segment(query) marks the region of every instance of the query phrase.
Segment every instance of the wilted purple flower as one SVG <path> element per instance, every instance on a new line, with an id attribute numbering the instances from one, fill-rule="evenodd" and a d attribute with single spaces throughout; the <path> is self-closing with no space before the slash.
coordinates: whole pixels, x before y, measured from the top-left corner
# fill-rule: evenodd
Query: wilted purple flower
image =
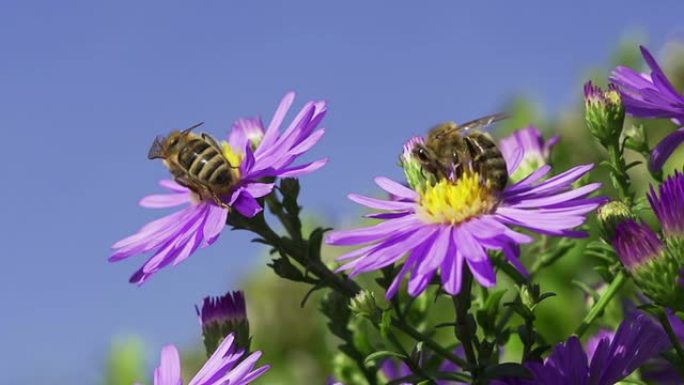
<path id="1" fill-rule="evenodd" d="M 649 226 L 631 219 L 628 219 L 617 225 L 613 241 L 613 245 L 618 255 L 624 266 L 632 272 L 652 260 L 661 256 L 663 251 L 663 243 Z"/>
<path id="2" fill-rule="evenodd" d="M 571 230 L 585 222 L 585 215 L 603 202 L 604 198 L 586 198 L 601 186 L 598 182 L 574 189 L 572 184 L 592 169 L 593 165 L 580 166 L 544 181 L 540 180 L 550 172 L 550 166 L 543 166 L 523 180 L 508 187 L 500 194 L 490 189 L 489 184 L 476 173 L 468 171 L 455 180 L 441 180 L 434 184 L 428 184 L 423 188 L 411 189 L 387 178 L 379 177 L 374 180 L 381 188 L 399 199 L 385 200 L 350 193 L 350 199 L 362 205 L 384 211 L 368 216 L 384 221 L 377 225 L 359 229 L 333 232 L 328 235 L 327 242 L 336 245 L 367 245 L 340 257 L 340 261 L 350 261 L 339 269 L 351 271 L 352 276 L 380 269 L 399 261 L 408 253 L 405 263 L 386 293 L 388 299 L 396 293 L 404 277 L 411 272 L 408 288 L 409 295 L 416 296 L 424 291 L 439 270 L 444 290 L 450 294 L 457 294 L 460 290 L 464 262 L 468 265 L 475 278 L 484 286 L 490 287 L 496 284 L 496 274 L 487 254 L 487 250 L 502 250 L 507 259 L 521 272 L 527 272 L 519 260 L 519 244 L 531 242 L 533 238 L 510 228 L 516 225 L 539 233 L 561 236 L 580 237 L 586 234 Z M 521 156 L 515 161 L 508 160 L 509 175 L 517 170 Z"/>
<path id="3" fill-rule="evenodd" d="M 648 197 L 649 201 L 661 225 L 662 230 L 665 237 L 680 237 L 684 236 L 684 176 L 681 172 L 677 171 L 673 175 L 669 177 L 658 187 L 658 191 L 651 185 Z"/>
<path id="4" fill-rule="evenodd" d="M 523 380 L 517 379 L 496 381 L 495 384 L 526 385 L 613 385 L 625 378 L 651 358 L 668 349 L 670 345 L 668 338 L 660 326 L 656 325 L 653 321 L 643 314 L 638 314 L 629 317 L 621 324 L 613 337 L 606 335 L 597 342 L 592 355 L 588 358 L 577 337 L 571 337 L 564 343 L 559 344 L 543 363 L 531 362 L 526 365 L 534 374 L 534 380 Z"/>
<path id="5" fill-rule="evenodd" d="M 224 226 L 230 210 L 235 210 L 247 217 L 253 217 L 263 209 L 256 199 L 267 195 L 272 191 L 274 184 L 265 180 L 278 177 L 296 177 L 310 173 L 325 165 L 327 158 L 297 166 L 292 165 L 295 160 L 319 141 L 324 133 L 324 129 L 316 129 L 328 110 L 324 101 L 307 103 L 284 132 L 280 133 L 280 127 L 293 102 L 295 93 L 288 93 L 281 101 L 269 125 L 265 130 L 259 118 L 239 120 L 234 124 L 227 143 L 223 143 L 224 154 L 230 163 L 239 166 L 237 171 L 238 181 L 223 202 L 231 208 L 220 207 L 210 200 L 202 200 L 198 194 L 170 180 L 163 180 L 160 184 L 172 193 L 146 196 L 139 205 L 150 208 L 165 208 L 187 205 L 183 209 L 146 225 L 135 234 L 113 244 L 114 253 L 108 260 L 115 262 L 143 253 L 154 253 L 130 279 L 132 283 L 141 284 L 162 268 L 169 265 L 176 265 L 189 257 L 197 248 L 206 247 L 215 242 Z"/>
<path id="6" fill-rule="evenodd" d="M 625 66 L 618 66 L 612 73 L 611 80 L 619 86 L 627 112 L 635 117 L 648 118 L 671 118 L 676 124 L 681 125 L 684 118 L 684 96 L 676 90 L 647 48 L 640 46 L 641 51 L 644 58 L 651 70 L 650 74 L 638 72 Z M 684 126 L 664 138 L 655 148 L 652 154 L 650 166 L 652 170 L 660 170 L 665 162 L 674 151 L 684 140 Z"/>
<path id="7" fill-rule="evenodd" d="M 190 381 L 187 385 L 245 385 L 249 384 L 269 369 L 268 365 L 255 369 L 256 362 L 261 356 L 261 352 L 255 352 L 247 356 L 244 350 L 237 349 L 233 343 L 233 336 L 229 335 L 222 343 L 201 369 Z M 159 367 L 154 370 L 154 385 L 182 385 L 182 378 L 180 356 L 175 346 L 167 345 L 162 349 Z"/>
<path id="8" fill-rule="evenodd" d="M 558 143 L 559 138 L 558 134 L 547 141 L 545 141 L 541 132 L 534 126 L 527 126 L 529 127 L 517 130 L 510 135 L 500 140 L 499 144 L 499 148 L 505 159 L 513 159 L 518 151 L 522 151 L 522 160 L 518 168 L 510 178 L 514 181 L 519 181 L 541 167 L 545 165 L 549 164 L 550 153 L 553 147 Z"/>

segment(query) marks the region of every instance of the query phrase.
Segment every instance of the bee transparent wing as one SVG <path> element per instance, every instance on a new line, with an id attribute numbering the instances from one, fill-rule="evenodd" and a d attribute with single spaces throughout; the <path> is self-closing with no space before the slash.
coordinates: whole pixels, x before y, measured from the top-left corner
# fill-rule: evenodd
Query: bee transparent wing
<path id="1" fill-rule="evenodd" d="M 458 126 L 461 131 L 466 131 L 474 129 L 483 129 L 491 125 L 496 122 L 509 118 L 510 118 L 510 115 L 506 113 L 498 113 L 483 117 L 467 122 Z"/>
<path id="2" fill-rule="evenodd" d="M 153 159 L 162 158 L 164 157 L 163 153 L 165 138 L 164 136 L 157 136 L 151 146 L 148 152 L 148 159 Z"/>

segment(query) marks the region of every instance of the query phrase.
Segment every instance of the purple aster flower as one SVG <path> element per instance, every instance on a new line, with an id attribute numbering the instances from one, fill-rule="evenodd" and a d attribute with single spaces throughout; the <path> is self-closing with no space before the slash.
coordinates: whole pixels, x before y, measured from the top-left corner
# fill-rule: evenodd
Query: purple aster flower
<path id="1" fill-rule="evenodd" d="M 572 230 L 585 222 L 585 215 L 604 202 L 604 198 L 587 198 L 601 186 L 598 182 L 574 189 L 572 184 L 592 169 L 594 165 L 583 165 L 543 181 L 550 170 L 550 166 L 543 166 L 523 180 L 509 186 L 501 194 L 491 190 L 488 183 L 475 172 L 467 171 L 455 180 L 446 179 L 412 189 L 385 177 L 379 177 L 374 180 L 382 189 L 400 199 L 383 200 L 350 193 L 350 199 L 364 206 L 383 211 L 368 216 L 382 220 L 379 224 L 365 228 L 333 232 L 328 235 L 327 242 L 334 245 L 366 245 L 340 257 L 339 261 L 348 261 L 339 269 L 350 270 L 352 276 L 380 269 L 398 262 L 408 253 L 408 257 L 386 293 L 387 299 L 395 295 L 404 277 L 411 272 L 407 290 L 411 296 L 417 296 L 424 291 L 439 270 L 444 291 L 453 295 L 460 292 L 464 263 L 481 285 L 490 287 L 496 284 L 496 274 L 486 251 L 499 249 L 517 269 L 526 274 L 526 270 L 519 260 L 519 244 L 531 242 L 531 237 L 512 229 L 513 225 L 540 233 L 561 236 L 582 237 L 585 233 Z M 517 170 L 521 157 L 515 161 L 507 160 L 509 175 Z"/>
<path id="2" fill-rule="evenodd" d="M 648 361 L 640 371 L 643 379 L 661 385 L 679 385 L 684 383 L 684 380 L 677 369 L 668 361 L 661 357 L 654 357 L 653 359 Z M 668 310 L 668 318 L 675 334 L 680 342 L 684 342 L 684 324 L 674 312 Z"/>
<path id="3" fill-rule="evenodd" d="M 228 142 L 222 143 L 224 154 L 230 163 L 237 166 L 237 181 L 224 202 L 229 208 L 220 207 L 210 200 L 203 200 L 199 194 L 170 180 L 161 180 L 161 186 L 169 190 L 170 194 L 150 195 L 141 200 L 140 205 L 149 208 L 166 208 L 184 206 L 181 210 L 147 224 L 136 233 L 114 244 L 110 262 L 116 262 L 138 254 L 149 253 L 153 254 L 129 280 L 133 283 L 141 284 L 160 269 L 169 265 L 176 265 L 186 259 L 199 248 L 208 246 L 215 242 L 224 226 L 230 210 L 234 210 L 247 217 L 253 217 L 263 210 L 257 199 L 269 194 L 274 186 L 271 178 L 296 177 L 310 173 L 324 166 L 328 159 L 323 159 L 301 165 L 293 165 L 296 159 L 319 141 L 324 133 L 324 129 L 317 129 L 327 110 L 326 103 L 321 101 L 307 103 L 283 133 L 280 127 L 293 102 L 295 93 L 288 93 L 281 101 L 269 125 L 265 130 L 259 118 L 238 120 L 233 126 Z"/>
<path id="4" fill-rule="evenodd" d="M 549 357 L 545 359 L 543 363 L 533 362 L 528 363 L 527 367 L 533 372 L 535 378 L 531 380 L 512 379 L 495 382 L 496 384 L 523 385 L 613 385 L 628 376 L 648 360 L 667 350 L 670 346 L 668 338 L 663 330 L 644 314 L 639 313 L 629 317 L 621 324 L 613 337 L 606 335 L 599 339 L 592 353 L 588 356 L 577 337 L 571 337 L 565 342 L 557 345 Z"/>
<path id="5" fill-rule="evenodd" d="M 684 236 L 684 176 L 681 172 L 677 171 L 673 175 L 669 177 L 658 187 L 658 193 L 652 185 L 648 196 L 649 201 L 661 225 L 663 233 L 666 237 L 680 237 Z"/>
<path id="6" fill-rule="evenodd" d="M 237 349 L 233 343 L 233 336 L 229 335 L 195 376 L 190 381 L 187 385 L 245 385 L 249 384 L 269 369 L 268 365 L 255 369 L 256 363 L 261 356 L 261 352 L 255 352 L 247 356 L 244 350 Z M 154 371 L 154 385 L 182 385 L 181 363 L 179 353 L 175 346 L 167 345 L 162 349 L 159 367 Z"/>
<path id="7" fill-rule="evenodd" d="M 518 151 L 522 151 L 522 160 L 514 175 L 510 175 L 513 181 L 519 181 L 541 167 L 549 163 L 551 149 L 558 143 L 559 138 L 558 134 L 547 141 L 545 141 L 541 132 L 534 126 L 527 126 L 529 127 L 517 130 L 510 135 L 500 140 L 499 147 L 505 159 L 513 159 Z"/>
<path id="8" fill-rule="evenodd" d="M 613 245 L 618 255 L 624 266 L 631 271 L 636 270 L 648 262 L 657 258 L 662 255 L 664 245 L 653 230 L 647 225 L 636 221 L 632 219 L 628 219 L 617 225 L 613 241 Z"/>
<path id="9" fill-rule="evenodd" d="M 651 71 L 650 74 L 638 72 L 625 66 L 619 66 L 612 73 L 611 80 L 618 85 L 624 101 L 626 111 L 633 116 L 643 118 L 668 118 L 673 120 L 676 124 L 681 125 L 684 114 L 684 96 L 676 90 L 654 58 L 644 46 L 640 47 L 643 56 Z M 665 162 L 674 151 L 684 140 L 684 126 L 664 138 L 654 149 L 651 158 L 650 166 L 652 170 L 660 170 Z"/>

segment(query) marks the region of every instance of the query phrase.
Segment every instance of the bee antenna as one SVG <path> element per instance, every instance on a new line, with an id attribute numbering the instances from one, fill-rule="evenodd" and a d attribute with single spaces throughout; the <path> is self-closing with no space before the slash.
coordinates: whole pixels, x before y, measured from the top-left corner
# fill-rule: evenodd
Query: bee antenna
<path id="1" fill-rule="evenodd" d="M 182 134 L 185 135 L 189 134 L 191 131 L 203 125 L 204 123 L 205 122 L 201 122 L 199 123 L 194 125 L 182 131 Z"/>

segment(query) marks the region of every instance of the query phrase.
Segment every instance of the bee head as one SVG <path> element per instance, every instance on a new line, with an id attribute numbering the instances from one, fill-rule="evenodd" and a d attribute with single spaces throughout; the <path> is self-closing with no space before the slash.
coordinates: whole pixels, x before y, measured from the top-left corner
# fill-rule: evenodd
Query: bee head
<path id="1" fill-rule="evenodd" d="M 148 159 L 165 158 L 166 138 L 160 135 L 156 137 L 151 146 L 148 152 Z"/>
<path id="2" fill-rule="evenodd" d="M 202 125 L 204 123 L 200 123 L 181 131 L 177 130 L 170 133 L 167 137 L 161 136 L 156 137 L 148 152 L 148 159 L 166 158 L 168 153 L 173 151 L 178 145 L 182 143 L 185 138 L 190 134 L 192 130 Z"/>

